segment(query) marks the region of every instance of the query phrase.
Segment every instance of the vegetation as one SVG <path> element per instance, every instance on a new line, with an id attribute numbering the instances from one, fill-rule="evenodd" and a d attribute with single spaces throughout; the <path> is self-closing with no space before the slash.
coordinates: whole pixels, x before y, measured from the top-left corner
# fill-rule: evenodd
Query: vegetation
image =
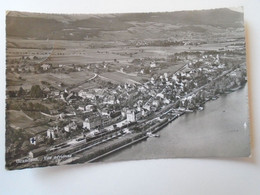
<path id="1" fill-rule="evenodd" d="M 17 102 L 13 101 L 9 101 L 8 103 L 7 101 L 7 107 L 6 105 L 7 110 L 16 110 L 20 111 L 18 110 L 29 111 L 37 111 L 39 112 L 50 113 L 48 107 L 47 107 L 44 105 L 40 103 L 35 103 L 24 101 Z"/>
<path id="2" fill-rule="evenodd" d="M 31 87 L 30 96 L 33 98 L 40 98 L 44 97 L 43 91 L 41 89 L 39 85 L 34 85 Z"/>

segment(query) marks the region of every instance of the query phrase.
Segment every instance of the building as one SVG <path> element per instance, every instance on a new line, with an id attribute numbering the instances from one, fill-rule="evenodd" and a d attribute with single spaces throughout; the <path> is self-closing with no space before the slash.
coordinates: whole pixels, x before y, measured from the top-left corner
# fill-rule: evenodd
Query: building
<path id="1" fill-rule="evenodd" d="M 79 105 L 77 110 L 84 111 L 85 111 L 84 105 Z"/>
<path id="2" fill-rule="evenodd" d="M 170 100 L 166 98 L 163 100 L 164 105 L 165 104 L 169 104 L 170 102 Z"/>
<path id="3" fill-rule="evenodd" d="M 109 116 L 110 115 L 110 111 L 106 108 L 103 108 L 101 112 L 102 116 L 103 115 Z"/>
<path id="4" fill-rule="evenodd" d="M 98 114 L 94 114 L 86 118 L 84 122 L 83 123 L 83 128 L 85 129 L 92 130 L 96 128 L 101 126 L 102 123 L 101 118 Z"/>
<path id="5" fill-rule="evenodd" d="M 86 98 L 94 100 L 95 99 L 95 95 L 94 95 L 86 92 L 82 90 L 78 92 L 78 96 L 84 98 L 82 99 L 86 99 Z"/>
<path id="6" fill-rule="evenodd" d="M 32 72 L 36 71 L 35 70 L 35 67 L 33 66 L 29 66 L 29 70 Z"/>
<path id="7" fill-rule="evenodd" d="M 160 101 L 158 100 L 154 100 L 152 103 L 153 106 L 158 107 L 160 106 Z"/>
<path id="8" fill-rule="evenodd" d="M 142 109 L 141 112 L 142 117 L 145 117 L 149 115 L 150 113 L 150 111 L 145 109 Z"/>
<path id="9" fill-rule="evenodd" d="M 112 95 L 108 95 L 110 96 L 105 97 L 103 101 L 103 104 L 107 104 L 111 105 L 115 104 L 115 97 Z"/>
<path id="10" fill-rule="evenodd" d="M 133 110 L 127 110 L 126 113 L 126 117 L 128 122 L 135 122 L 136 120 L 135 111 Z"/>
<path id="11" fill-rule="evenodd" d="M 142 115 L 142 111 L 137 112 L 135 114 L 136 120 L 137 122 L 140 118 L 141 120 Z"/>
<path id="12" fill-rule="evenodd" d="M 110 114 L 111 119 L 112 118 L 121 117 L 121 110 L 117 110 L 119 111 L 112 111 Z"/>
<path id="13" fill-rule="evenodd" d="M 102 118 L 102 126 L 105 127 L 110 125 L 111 123 L 111 118 L 109 116 L 105 115 L 103 115 Z"/>
<path id="14" fill-rule="evenodd" d="M 122 108 L 121 112 L 121 116 L 122 118 L 126 118 L 126 114 L 127 110 L 126 108 Z"/>
<path id="15" fill-rule="evenodd" d="M 148 111 L 152 110 L 151 109 L 151 106 L 149 104 L 145 104 L 145 106 L 144 104 L 142 108 Z"/>
<path id="16" fill-rule="evenodd" d="M 45 155 L 46 153 L 46 148 L 39 148 L 35 149 L 29 152 L 29 156 L 30 158 L 34 158 L 41 155 Z"/>
<path id="17" fill-rule="evenodd" d="M 66 98 L 66 100 L 68 100 L 74 96 L 73 92 L 72 94 L 71 92 Z"/>
<path id="18" fill-rule="evenodd" d="M 164 94 L 163 93 L 159 93 L 155 96 L 158 97 L 160 97 L 162 100 L 164 98 Z"/>
<path id="19" fill-rule="evenodd" d="M 150 65 L 151 68 L 155 68 L 156 67 L 156 63 L 155 62 L 151 62 Z"/>
<path id="20" fill-rule="evenodd" d="M 70 132 L 72 130 L 76 130 L 77 129 L 77 125 L 74 121 L 70 123 L 64 127 L 64 129 L 66 132 Z"/>
<path id="21" fill-rule="evenodd" d="M 47 132 L 47 138 L 51 139 L 55 139 L 55 134 L 54 129 L 48 129 Z"/>
<path id="22" fill-rule="evenodd" d="M 92 105 L 89 105 L 85 106 L 85 111 L 88 112 L 92 112 L 94 110 L 94 106 Z"/>
<path id="23" fill-rule="evenodd" d="M 42 65 L 41 66 L 42 70 L 46 71 L 52 66 L 48 64 L 44 64 Z"/>

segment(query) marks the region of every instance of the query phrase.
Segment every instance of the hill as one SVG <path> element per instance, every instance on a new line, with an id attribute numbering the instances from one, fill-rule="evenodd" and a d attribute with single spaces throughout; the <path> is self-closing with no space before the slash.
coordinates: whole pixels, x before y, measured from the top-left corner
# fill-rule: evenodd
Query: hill
<path id="1" fill-rule="evenodd" d="M 152 37 L 160 37 L 165 29 L 164 27 L 167 26 L 169 30 L 182 30 L 184 31 L 188 29 L 195 32 L 204 32 L 208 30 L 206 26 L 211 26 L 215 28 L 235 28 L 243 26 L 243 14 L 229 9 L 212 9 L 214 10 L 191 11 L 168 12 L 160 13 L 138 13 L 116 14 L 85 15 L 46 14 L 19 12 L 9 12 L 6 17 L 6 27 L 7 37 L 16 37 L 26 39 L 41 39 L 64 40 L 88 40 L 100 38 L 106 33 L 115 33 L 116 37 L 118 32 L 121 32 L 121 37 L 138 38 L 142 38 L 142 32 L 146 31 Z M 156 29 L 150 28 L 151 24 L 156 28 L 158 25 L 163 27 Z M 142 26 L 142 31 L 137 30 Z M 129 34 L 130 31 L 131 37 Z"/>

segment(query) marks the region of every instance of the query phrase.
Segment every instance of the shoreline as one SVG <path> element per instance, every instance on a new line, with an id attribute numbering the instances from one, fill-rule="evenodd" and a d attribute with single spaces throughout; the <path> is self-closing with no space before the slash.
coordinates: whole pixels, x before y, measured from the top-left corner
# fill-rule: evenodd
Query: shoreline
<path id="1" fill-rule="evenodd" d="M 89 159 L 88 156 L 80 157 L 81 158 L 75 160 L 68 163 L 67 164 L 79 163 L 90 162 L 88 163 L 94 162 L 98 162 L 99 160 L 104 158 L 114 153 L 124 149 L 135 144 L 144 140 L 148 138 L 147 132 L 155 133 L 161 130 L 169 124 L 177 119 L 186 113 L 191 113 L 187 110 L 185 111 L 181 111 L 179 114 L 175 115 L 174 116 L 167 119 L 166 118 L 158 124 L 158 123 L 152 127 L 151 127 L 144 131 L 146 132 L 142 132 L 142 137 L 137 137 L 140 136 L 140 133 L 134 136 L 130 142 L 124 143 L 124 140 L 122 140 L 121 145 L 116 148 L 111 149 L 113 150 L 108 151 L 96 156 Z M 224 95 L 227 95 L 235 91 L 237 91 L 243 88 L 246 84 L 247 83 L 245 83 L 236 90 L 232 90 L 232 89 L 226 91 L 226 93 L 220 94 L 219 93 L 216 97 L 218 97 L 215 99 L 215 96 L 201 103 L 200 106 L 204 106 L 207 102 L 211 102 L 213 99 L 213 101 L 220 97 Z M 198 107 L 191 112 L 198 111 L 199 111 Z M 165 112 L 172 110 L 170 109 Z"/>
<path id="2" fill-rule="evenodd" d="M 170 123 L 177 119 L 178 117 L 190 112 L 199 111 L 199 107 L 197 107 L 192 110 L 187 109 L 175 111 L 175 114 L 167 115 L 170 112 L 174 111 L 173 107 L 168 107 L 165 109 L 163 109 L 156 114 L 161 114 L 161 116 L 165 115 L 163 119 L 151 127 L 149 127 L 145 130 L 140 131 L 142 132 L 135 133 L 129 137 L 125 137 L 114 141 L 114 143 L 105 142 L 105 146 L 101 144 L 100 148 L 93 148 L 93 151 L 89 151 L 87 146 L 85 150 L 82 145 L 79 152 L 78 148 L 73 149 L 69 151 L 65 152 L 65 154 L 72 154 L 71 158 L 67 158 L 57 162 L 52 162 L 51 166 L 55 165 L 68 164 L 91 162 L 95 162 L 109 155 L 133 145 L 144 140 L 148 138 L 147 132 L 155 133 L 159 131 Z M 243 88 L 247 82 L 235 90 L 227 89 L 225 92 L 208 98 L 204 101 L 199 104 L 200 107 L 205 105 L 206 103 L 216 99 L 221 96 L 226 95 L 239 90 Z M 31 166 L 22 166 L 20 169 L 27 168 Z M 90 152 L 83 155 L 76 155 L 81 154 L 88 151 Z M 90 145 L 89 143 L 85 143 L 84 146 Z M 75 151 L 78 153 L 75 155 L 73 154 Z M 42 167 L 41 163 L 37 165 Z M 143 123 L 139 122 L 138 126 Z M 155 115 L 152 120 L 156 118 Z"/>
<path id="3" fill-rule="evenodd" d="M 150 128 L 154 128 L 151 130 L 147 130 L 143 132 L 139 133 L 132 138 L 130 142 L 124 143 L 126 141 L 122 140 L 119 145 L 111 150 L 96 156 L 89 159 L 89 157 L 87 156 L 85 156 L 79 159 L 73 160 L 75 161 L 70 161 L 68 164 L 80 163 L 85 162 L 91 163 L 92 162 L 97 162 L 98 160 L 103 158 L 111 154 L 124 149 L 135 144 L 144 140 L 148 138 L 147 132 L 155 133 L 161 130 L 170 123 L 172 122 L 185 113 L 183 111 L 182 113 L 171 118 L 167 119 L 165 119 L 158 124 L 158 123 L 152 127 Z"/>

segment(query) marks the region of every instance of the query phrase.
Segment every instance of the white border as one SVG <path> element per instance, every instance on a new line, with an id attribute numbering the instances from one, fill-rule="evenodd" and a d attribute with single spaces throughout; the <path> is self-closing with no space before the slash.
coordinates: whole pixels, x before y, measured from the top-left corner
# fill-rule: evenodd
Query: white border
<path id="1" fill-rule="evenodd" d="M 260 74 L 260 26 L 259 22 L 260 14 L 260 1 L 256 0 L 220 0 L 216 1 L 200 0 L 161 0 L 159 1 L 143 0 L 53 0 L 1 0 L 0 15 L 1 19 L 0 32 L 0 64 L 0 108 L 0 128 L 0 194 L 112 194 L 186 194 L 203 194 L 207 195 L 232 194 L 260 194 L 260 131 L 260 110 L 260 78 L 258 74 Z M 247 61 L 249 65 L 250 86 L 251 94 L 250 93 L 253 143 L 252 158 L 248 159 L 188 159 L 154 160 L 122 162 L 102 164 L 78 165 L 55 167 L 30 169 L 18 171 L 6 171 L 4 167 L 5 117 L 5 11 L 9 10 L 39 12 L 54 13 L 111 13 L 134 12 L 168 11 L 181 10 L 204 9 L 226 7 L 237 7 L 242 5 L 244 8 L 247 36 Z"/>

